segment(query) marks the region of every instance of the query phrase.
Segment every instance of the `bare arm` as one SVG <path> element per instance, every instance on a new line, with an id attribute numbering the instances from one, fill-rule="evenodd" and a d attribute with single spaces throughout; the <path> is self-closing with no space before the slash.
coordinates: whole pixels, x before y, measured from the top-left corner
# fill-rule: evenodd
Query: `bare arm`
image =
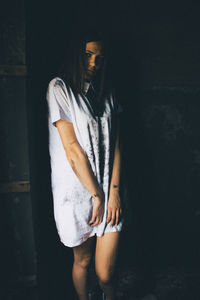
<path id="1" fill-rule="evenodd" d="M 111 193 L 117 191 L 115 190 L 119 191 L 120 178 L 121 162 L 121 157 L 119 141 L 119 125 L 118 127 L 116 139 L 115 149 L 114 156 L 114 160 L 112 174 L 110 186 L 110 191 Z"/>
<path id="2" fill-rule="evenodd" d="M 81 182 L 85 187 L 94 199 L 93 213 L 92 218 L 89 223 L 93 226 L 97 225 L 97 224 L 101 223 L 103 215 L 104 201 L 104 194 L 99 186 L 97 181 L 92 170 L 88 159 L 80 145 L 77 140 L 72 123 L 64 120 L 60 120 L 56 122 L 56 126 L 60 135 L 62 143 L 66 153 L 67 158 L 73 170 Z"/>
<path id="3" fill-rule="evenodd" d="M 120 197 L 119 190 L 120 181 L 121 161 L 120 145 L 119 136 L 119 125 L 118 123 L 116 142 L 115 147 L 114 158 L 112 174 L 109 193 L 108 207 L 107 222 L 108 224 L 111 220 L 111 225 L 112 227 L 115 223 L 115 227 L 118 224 L 120 216 L 122 213 Z"/>

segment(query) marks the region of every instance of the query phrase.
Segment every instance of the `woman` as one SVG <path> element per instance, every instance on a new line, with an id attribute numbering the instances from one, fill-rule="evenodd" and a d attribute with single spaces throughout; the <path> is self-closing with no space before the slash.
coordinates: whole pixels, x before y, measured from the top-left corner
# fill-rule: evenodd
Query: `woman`
<path id="1" fill-rule="evenodd" d="M 73 249 L 74 259 L 72 274 L 73 280 L 79 299 L 84 300 L 88 299 L 87 288 L 87 270 L 91 260 L 95 243 L 95 268 L 99 283 L 105 294 L 107 300 L 115 300 L 115 289 L 112 281 L 115 268 L 120 235 L 123 223 L 122 212 L 122 205 L 120 197 L 120 173 L 121 165 L 120 156 L 118 115 L 119 109 L 109 85 L 107 63 L 107 49 L 105 41 L 97 35 L 82 39 L 79 43 L 75 43 L 68 54 L 68 58 L 59 77 L 54 78 L 49 84 L 47 95 L 49 111 L 49 148 L 51 160 L 51 169 L 52 189 L 54 204 L 54 214 L 57 228 L 60 239 L 63 244 Z"/>

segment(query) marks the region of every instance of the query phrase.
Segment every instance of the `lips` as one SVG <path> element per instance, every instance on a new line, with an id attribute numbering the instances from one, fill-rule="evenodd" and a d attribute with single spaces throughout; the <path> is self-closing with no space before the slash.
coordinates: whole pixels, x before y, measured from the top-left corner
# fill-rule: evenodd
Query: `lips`
<path id="1" fill-rule="evenodd" d="M 95 71 L 93 70 L 88 70 L 89 73 L 95 74 Z"/>

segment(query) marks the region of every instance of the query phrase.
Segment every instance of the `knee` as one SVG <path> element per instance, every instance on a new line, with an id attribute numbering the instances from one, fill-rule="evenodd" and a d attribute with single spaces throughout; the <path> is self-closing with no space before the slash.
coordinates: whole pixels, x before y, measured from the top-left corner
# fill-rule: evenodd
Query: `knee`
<path id="1" fill-rule="evenodd" d="M 91 261 L 91 257 L 85 257 L 81 259 L 79 258 L 74 259 L 74 265 L 82 269 L 87 269 L 89 266 Z"/>
<path id="2" fill-rule="evenodd" d="M 98 278 L 100 284 L 103 285 L 109 285 L 111 282 L 113 278 L 113 272 L 112 270 L 108 270 L 104 269 L 100 270 L 96 269 L 96 274 Z"/>

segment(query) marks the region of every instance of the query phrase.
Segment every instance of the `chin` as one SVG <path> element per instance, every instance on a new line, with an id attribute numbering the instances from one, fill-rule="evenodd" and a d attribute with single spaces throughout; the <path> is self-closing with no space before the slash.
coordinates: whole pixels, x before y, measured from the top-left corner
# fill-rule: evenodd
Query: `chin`
<path id="1" fill-rule="evenodd" d="M 85 78 L 86 81 L 91 81 L 93 77 L 94 76 L 86 75 Z"/>

